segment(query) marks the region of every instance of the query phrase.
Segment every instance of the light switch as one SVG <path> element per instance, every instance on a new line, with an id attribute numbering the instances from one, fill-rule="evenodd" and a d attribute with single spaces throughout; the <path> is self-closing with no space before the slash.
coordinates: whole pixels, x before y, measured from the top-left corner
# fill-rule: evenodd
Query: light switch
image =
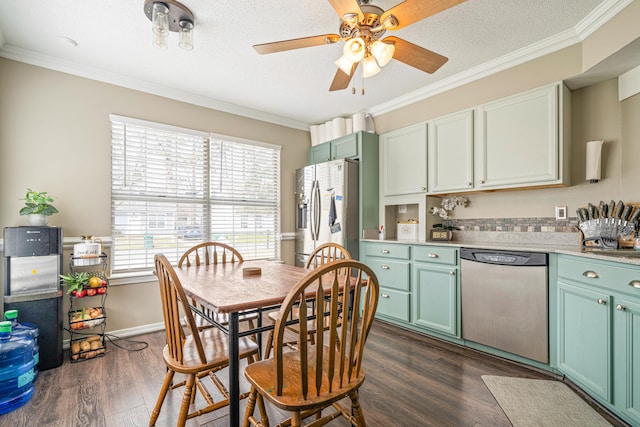
<path id="1" fill-rule="evenodd" d="M 398 213 L 406 213 L 407 211 L 407 205 L 398 205 Z"/>

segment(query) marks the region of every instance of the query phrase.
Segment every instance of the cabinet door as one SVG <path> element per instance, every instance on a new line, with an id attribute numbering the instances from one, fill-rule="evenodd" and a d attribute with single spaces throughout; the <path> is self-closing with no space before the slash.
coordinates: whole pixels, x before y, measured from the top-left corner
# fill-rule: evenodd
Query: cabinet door
<path id="1" fill-rule="evenodd" d="M 457 267 L 446 268 L 415 262 L 412 286 L 413 300 L 412 322 L 417 325 L 425 327 L 438 332 L 458 337 L 458 315 Z"/>
<path id="2" fill-rule="evenodd" d="M 358 158 L 358 133 L 353 133 L 340 138 L 333 141 L 331 141 L 331 160 L 347 158 L 352 159 Z"/>
<path id="3" fill-rule="evenodd" d="M 325 162 L 330 160 L 331 150 L 331 142 L 326 142 L 312 147 L 309 151 L 309 164 L 313 164 Z"/>
<path id="4" fill-rule="evenodd" d="M 467 191 L 473 188 L 473 110 L 468 110 L 428 122 L 428 151 L 427 155 L 428 163 L 428 192 L 433 193 Z"/>
<path id="5" fill-rule="evenodd" d="M 387 133 L 381 136 L 381 181 L 383 196 L 388 196 L 418 193 L 425 193 L 427 189 L 427 145 L 426 124 L 423 123 Z"/>
<path id="6" fill-rule="evenodd" d="M 615 300 L 614 315 L 615 345 L 614 349 L 615 365 L 615 407 L 632 420 L 632 424 L 640 425 L 640 296 L 636 299 L 624 297 Z"/>
<path id="7" fill-rule="evenodd" d="M 611 314 L 610 306 L 611 300 L 609 295 L 558 281 L 557 298 L 557 312 L 558 368 L 572 380 L 591 392 L 608 401 L 611 399 L 611 326 L 610 322 Z"/>
<path id="8" fill-rule="evenodd" d="M 476 143 L 477 157 L 475 165 L 475 186 L 480 189 L 502 187 L 502 188 L 538 185 L 548 185 L 554 181 L 559 182 L 559 164 L 558 87 L 556 85 L 535 90 L 478 107 L 479 133 Z"/>

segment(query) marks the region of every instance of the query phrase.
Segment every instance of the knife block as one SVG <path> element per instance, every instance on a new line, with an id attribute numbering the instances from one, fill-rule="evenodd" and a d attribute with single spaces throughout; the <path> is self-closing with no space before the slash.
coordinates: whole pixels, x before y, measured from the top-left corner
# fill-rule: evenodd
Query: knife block
<path id="1" fill-rule="evenodd" d="M 615 239 L 605 239 L 598 237 L 586 237 L 584 232 L 579 226 L 577 227 L 581 237 L 581 242 L 583 247 L 598 248 L 606 249 L 633 248 L 635 230 L 637 229 L 638 223 L 631 226 L 631 230 L 628 234 L 620 235 Z M 629 203 L 624 206 L 632 205 L 634 209 L 631 211 L 633 212 L 640 207 L 640 203 Z"/>

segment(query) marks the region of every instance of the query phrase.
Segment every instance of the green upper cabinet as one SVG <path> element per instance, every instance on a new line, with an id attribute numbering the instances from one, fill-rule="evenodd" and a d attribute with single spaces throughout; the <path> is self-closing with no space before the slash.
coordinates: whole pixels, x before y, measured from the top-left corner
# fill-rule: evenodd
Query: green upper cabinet
<path id="1" fill-rule="evenodd" d="M 326 143 L 319 144 L 310 148 L 309 153 L 309 164 L 315 164 L 325 162 L 331 160 L 331 142 L 324 142 Z"/>
<path id="2" fill-rule="evenodd" d="M 570 93 L 563 84 L 554 84 L 482 105 L 477 108 L 477 127 L 476 125 L 474 180 L 476 190 L 537 186 L 568 185 L 570 181 L 569 156 L 570 130 Z"/>
<path id="3" fill-rule="evenodd" d="M 428 122 L 428 151 L 427 155 L 428 161 L 428 192 L 433 194 L 466 191 L 472 190 L 474 185 L 473 180 L 473 163 L 474 143 L 473 110 L 467 110 L 436 119 Z"/>
<path id="4" fill-rule="evenodd" d="M 416 125 L 386 133 L 381 136 L 380 148 L 381 154 L 380 166 L 382 192 L 382 196 L 391 196 L 422 193 L 427 193 L 427 127 L 425 123 Z"/>
<path id="5" fill-rule="evenodd" d="M 358 134 L 350 134 L 337 139 L 333 140 L 330 145 L 331 149 L 331 159 L 340 159 L 344 158 L 355 159 L 359 157 L 358 145 Z"/>

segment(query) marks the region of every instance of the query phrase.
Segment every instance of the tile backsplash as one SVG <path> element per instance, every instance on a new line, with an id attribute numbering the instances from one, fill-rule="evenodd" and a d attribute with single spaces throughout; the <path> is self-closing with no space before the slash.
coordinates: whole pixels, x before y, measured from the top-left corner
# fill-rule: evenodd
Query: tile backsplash
<path id="1" fill-rule="evenodd" d="M 557 220 L 553 217 L 533 217 L 529 218 L 490 218 L 468 219 L 459 219 L 451 218 L 451 223 L 461 231 L 488 232 L 524 232 L 529 233 L 533 232 L 550 233 L 565 233 L 578 232 L 576 225 L 578 221 L 576 217 L 571 217 L 567 220 Z"/>

